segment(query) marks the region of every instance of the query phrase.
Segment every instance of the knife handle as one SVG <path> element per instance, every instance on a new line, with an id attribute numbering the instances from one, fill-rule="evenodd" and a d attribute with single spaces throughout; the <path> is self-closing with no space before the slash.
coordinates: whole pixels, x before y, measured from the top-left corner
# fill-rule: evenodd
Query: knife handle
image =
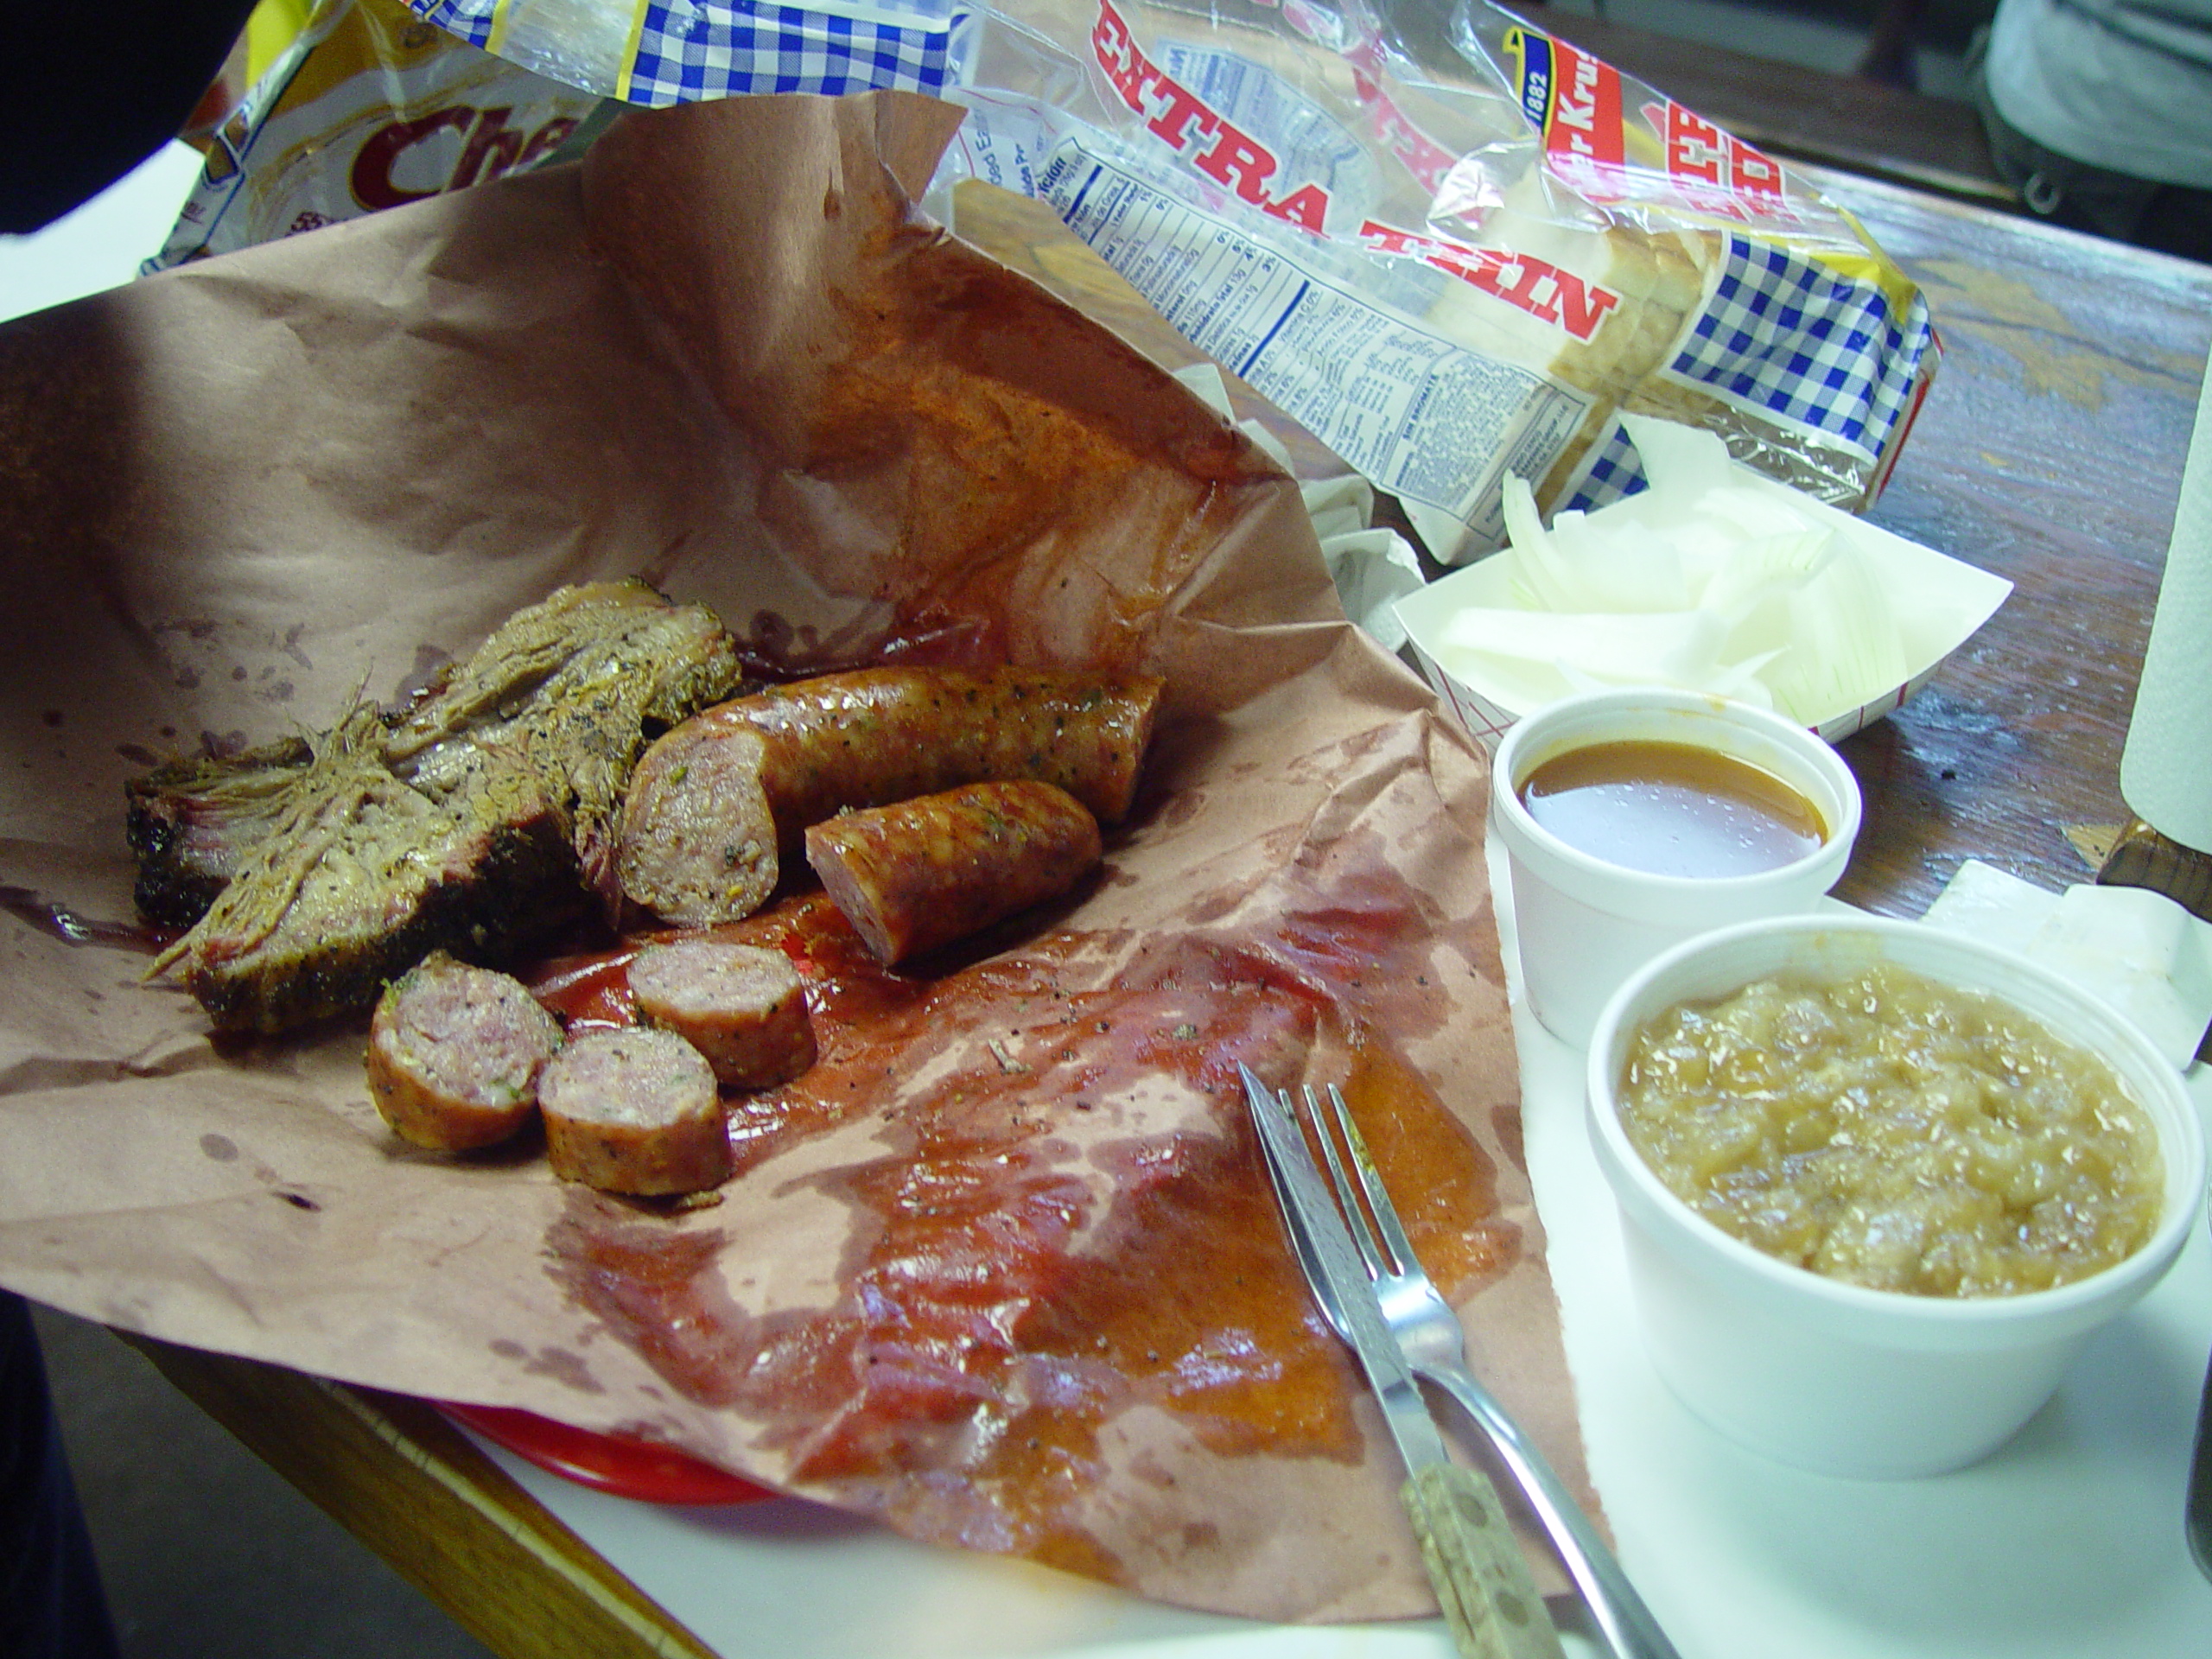
<path id="1" fill-rule="evenodd" d="M 1447 1462 L 1430 1465 L 1413 1473 L 1401 1490 L 1400 1499 L 1412 1523 L 1428 1574 L 1462 1659 L 1563 1659 L 1562 1649 L 1493 1484 L 1478 1471 Z"/>

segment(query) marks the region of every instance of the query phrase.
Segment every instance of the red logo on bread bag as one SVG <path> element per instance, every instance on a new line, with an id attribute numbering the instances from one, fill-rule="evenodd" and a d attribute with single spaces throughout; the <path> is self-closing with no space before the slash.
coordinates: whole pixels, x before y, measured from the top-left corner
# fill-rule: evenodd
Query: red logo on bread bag
<path id="1" fill-rule="evenodd" d="M 1692 111 L 1670 99 L 1644 106 L 1643 115 L 1664 135 L 1668 174 L 1672 177 L 1709 185 L 1731 195 L 1757 202 L 1782 195 L 1783 175 L 1779 163 Z"/>
<path id="2" fill-rule="evenodd" d="M 1568 176 L 1613 174 L 1621 169 L 1625 157 L 1620 76 L 1611 67 L 1564 41 L 1552 40 L 1552 71 L 1549 107 L 1543 125 L 1544 145 L 1556 171 Z"/>
<path id="3" fill-rule="evenodd" d="M 1525 254 L 1471 246 L 1446 239 L 1394 229 L 1370 220 L 1360 228 L 1363 241 L 1379 252 L 1418 259 L 1562 330 L 1579 341 L 1591 340 L 1606 317 L 1619 305 L 1619 295 L 1542 260 Z"/>
<path id="4" fill-rule="evenodd" d="M 1325 189 L 1312 182 L 1277 196 L 1272 189 L 1279 159 L 1268 149 L 1146 58 L 1124 19 L 1107 0 L 1102 0 L 1091 38 L 1096 60 L 1125 105 L 1145 120 L 1147 130 L 1187 159 L 1195 168 L 1267 213 L 1319 234 L 1330 200 Z"/>

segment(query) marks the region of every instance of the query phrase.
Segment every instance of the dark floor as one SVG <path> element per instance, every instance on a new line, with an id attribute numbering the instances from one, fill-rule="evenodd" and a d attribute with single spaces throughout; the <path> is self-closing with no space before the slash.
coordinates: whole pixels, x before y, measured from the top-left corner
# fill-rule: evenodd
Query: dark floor
<path id="1" fill-rule="evenodd" d="M 176 1391 L 139 1355 L 99 1326 L 41 1308 L 35 1313 L 57 1408 L 125 1659 L 489 1659 L 486 1649 Z"/>

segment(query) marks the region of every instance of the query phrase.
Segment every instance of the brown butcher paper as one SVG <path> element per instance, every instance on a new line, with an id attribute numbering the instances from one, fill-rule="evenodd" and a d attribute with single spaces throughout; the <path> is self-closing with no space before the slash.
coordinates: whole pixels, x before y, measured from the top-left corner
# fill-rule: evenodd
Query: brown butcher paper
<path id="1" fill-rule="evenodd" d="M 1482 849 L 1485 769 L 1418 682 L 1343 621 L 1293 481 L 1138 350 L 932 223 L 912 207 L 958 112 L 886 92 L 847 100 L 755 98 L 627 118 L 581 168 L 503 181 L 165 274 L 0 329 L 0 529 L 14 578 L 0 623 L 0 1283 L 124 1329 L 412 1394 L 524 1408 L 584 1427 L 647 1436 L 929 1539 L 1027 1555 L 1189 1605 L 1279 1619 L 1394 1616 L 1432 1608 L 1376 1418 L 1287 1267 L 1233 1087 L 1235 1061 L 1347 1083 L 1395 1115 L 1384 1166 L 1464 1171 L 1467 1192 L 1400 1192 L 1417 1226 L 1480 1211 L 1439 1246 L 1482 1370 L 1576 1486 L 1587 1491 L 1572 1394 L 1519 1140 L 1517 1075 Z M 1032 925 L 912 982 L 903 1013 L 832 1033 L 806 1093 L 810 1129 L 763 1139 L 715 1205 L 681 1211 L 564 1188 L 531 1145 L 455 1159 L 410 1150 L 376 1116 L 360 1070 L 365 1022 L 219 1043 L 189 995 L 145 974 L 123 831 L 124 782 L 160 761 L 327 728 L 357 694 L 388 701 L 562 583 L 632 575 L 717 611 L 755 662 L 783 671 L 888 658 L 1098 666 L 1165 676 L 1168 696 L 1140 802 L 1093 883 Z M 1189 1329 L 1178 1285 L 1202 1308 L 1229 1261 L 1253 1311 L 1248 1328 Z"/>

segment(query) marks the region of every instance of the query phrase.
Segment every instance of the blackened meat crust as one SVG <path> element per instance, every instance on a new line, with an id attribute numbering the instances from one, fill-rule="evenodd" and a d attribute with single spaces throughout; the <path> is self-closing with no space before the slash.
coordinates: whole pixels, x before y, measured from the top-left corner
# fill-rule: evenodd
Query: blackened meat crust
<path id="1" fill-rule="evenodd" d="M 395 717 L 360 702 L 327 732 L 265 749 L 235 762 L 178 763 L 132 786 L 133 842 L 149 917 L 182 920 L 199 891 L 212 894 L 189 931 L 157 959 L 155 972 L 175 969 L 219 1028 L 277 1032 L 370 1005 L 386 982 L 439 947 L 472 962 L 497 962 L 572 923 L 593 894 L 612 891 L 612 829 L 630 769 L 649 738 L 728 692 L 737 679 L 736 657 L 717 620 L 702 607 L 676 607 L 639 583 L 569 588 L 514 616 L 440 687 Z"/>
<path id="2" fill-rule="evenodd" d="M 308 741 L 295 736 L 228 758 L 197 757 L 174 761 L 126 785 L 126 836 L 139 871 L 133 895 L 141 915 L 162 926 L 188 927 L 200 918 L 233 876 L 245 851 L 268 834 L 282 814 L 286 799 L 314 756 Z"/>

